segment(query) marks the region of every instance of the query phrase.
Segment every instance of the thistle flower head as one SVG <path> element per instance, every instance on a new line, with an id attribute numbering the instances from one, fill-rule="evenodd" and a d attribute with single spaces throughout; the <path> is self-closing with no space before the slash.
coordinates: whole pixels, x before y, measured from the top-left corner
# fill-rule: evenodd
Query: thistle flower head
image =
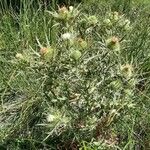
<path id="1" fill-rule="evenodd" d="M 120 45 L 119 38 L 115 36 L 112 37 L 107 39 L 106 42 L 106 46 L 110 49 L 117 51 L 120 51 Z"/>
<path id="2" fill-rule="evenodd" d="M 69 13 L 68 12 L 68 10 L 64 5 L 63 7 L 61 7 L 58 9 L 58 13 L 62 15 L 65 14 Z"/>
<path id="3" fill-rule="evenodd" d="M 73 6 L 69 6 L 69 8 L 68 8 L 64 6 L 63 7 L 59 7 L 58 10 L 59 11 L 54 13 L 52 12 L 49 13 L 51 14 L 56 18 L 60 20 L 67 21 L 72 21 L 78 14 L 79 13 L 77 9 L 73 9 L 75 8 Z"/>
<path id="4" fill-rule="evenodd" d="M 126 65 L 122 65 L 120 68 L 121 73 L 124 77 L 129 79 L 130 78 L 132 77 L 133 73 L 133 66 L 129 64 L 124 64 Z"/>
<path id="5" fill-rule="evenodd" d="M 48 63 L 51 59 L 52 61 L 52 57 L 53 59 L 56 53 L 56 50 L 53 48 L 49 46 L 50 47 L 42 47 L 40 50 L 41 57 L 47 61 Z"/>
<path id="6" fill-rule="evenodd" d="M 114 44 L 115 44 L 119 42 L 119 39 L 118 38 L 114 36 L 113 38 L 112 36 L 111 43 Z"/>
<path id="7" fill-rule="evenodd" d="M 48 48 L 46 47 L 42 47 L 40 50 L 40 54 L 43 55 L 44 55 L 48 52 Z"/>

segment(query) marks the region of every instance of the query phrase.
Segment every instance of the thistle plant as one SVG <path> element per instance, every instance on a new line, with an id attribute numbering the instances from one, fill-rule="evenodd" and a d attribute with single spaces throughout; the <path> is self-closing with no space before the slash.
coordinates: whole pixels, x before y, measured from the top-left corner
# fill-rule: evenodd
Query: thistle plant
<path id="1" fill-rule="evenodd" d="M 125 11 L 125 5 L 119 4 L 116 7 L 116 3 L 109 0 L 109 2 L 94 0 L 80 5 L 68 6 L 57 6 L 56 9 L 47 7 L 44 9 L 40 2 L 38 10 L 29 5 L 33 2 L 26 4 L 26 10 L 14 15 L 14 12 L 5 12 L 0 22 L 0 31 L 1 29 L 0 44 L 0 95 L 1 99 L 0 108 L 0 147 L 4 145 L 8 149 L 84 149 L 106 149 L 110 150 L 123 149 L 135 149 L 135 147 L 145 145 L 145 139 L 149 139 L 149 88 L 149 38 L 150 24 L 148 14 L 149 9 L 138 11 L 142 8 L 134 6 L 129 12 Z"/>

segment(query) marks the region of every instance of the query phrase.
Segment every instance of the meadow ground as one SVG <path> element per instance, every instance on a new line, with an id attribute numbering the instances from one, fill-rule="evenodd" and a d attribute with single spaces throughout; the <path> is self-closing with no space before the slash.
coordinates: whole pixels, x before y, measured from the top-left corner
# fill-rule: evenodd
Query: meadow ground
<path id="1" fill-rule="evenodd" d="M 149 1 L 125 0 L 89 0 L 69 6 L 69 5 L 58 7 L 54 0 L 51 6 L 44 6 L 38 2 L 35 8 L 32 2 L 22 1 L 22 5 L 17 12 L 12 8 L 1 2 L 0 18 L 0 150 L 35 150 L 39 149 L 44 150 L 108 150 L 146 150 L 150 149 L 150 58 L 150 7 Z"/>

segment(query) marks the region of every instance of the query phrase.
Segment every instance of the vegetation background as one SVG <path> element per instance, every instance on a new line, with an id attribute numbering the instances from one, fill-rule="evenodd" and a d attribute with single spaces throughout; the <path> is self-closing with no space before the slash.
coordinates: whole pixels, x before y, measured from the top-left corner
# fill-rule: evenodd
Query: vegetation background
<path id="1" fill-rule="evenodd" d="M 109 150 L 146 150 L 150 149 L 150 70 L 150 4 L 149 0 L 88 0 L 77 1 L 67 0 L 62 1 L 26 0 L 13 1 L 9 0 L 0 1 L 0 90 L 0 150 L 35 150 L 39 149 L 50 150 Z"/>

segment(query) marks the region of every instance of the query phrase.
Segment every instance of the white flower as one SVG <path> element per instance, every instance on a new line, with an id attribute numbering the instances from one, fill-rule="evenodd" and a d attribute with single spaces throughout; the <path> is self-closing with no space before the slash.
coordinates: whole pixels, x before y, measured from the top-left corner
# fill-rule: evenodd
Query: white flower
<path id="1" fill-rule="evenodd" d="M 69 33 L 63 33 L 65 34 L 61 34 L 63 35 L 61 36 L 63 40 L 67 40 L 71 38 L 71 34 Z"/>
<path id="2" fill-rule="evenodd" d="M 17 59 L 23 59 L 23 55 L 21 53 L 17 53 L 16 56 Z"/>
<path id="3" fill-rule="evenodd" d="M 73 12 L 71 11 L 73 11 L 73 6 L 69 6 L 69 11 Z"/>
<path id="4" fill-rule="evenodd" d="M 55 116 L 50 114 L 48 114 L 47 119 L 48 122 L 53 122 L 55 118 Z"/>
<path id="5" fill-rule="evenodd" d="M 67 33 L 62 34 L 61 38 L 64 40 L 70 40 L 74 38 L 75 36 L 71 33 L 67 32 Z"/>

